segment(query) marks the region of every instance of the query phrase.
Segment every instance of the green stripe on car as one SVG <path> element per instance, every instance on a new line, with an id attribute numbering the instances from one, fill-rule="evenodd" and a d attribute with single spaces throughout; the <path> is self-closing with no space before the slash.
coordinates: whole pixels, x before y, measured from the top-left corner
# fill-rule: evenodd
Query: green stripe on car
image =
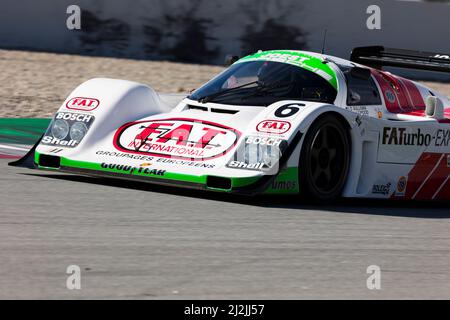
<path id="1" fill-rule="evenodd" d="M 73 160 L 61 157 L 60 162 L 61 167 L 67 167 L 72 168 L 85 169 L 94 171 L 109 172 L 125 175 L 130 174 L 136 176 L 142 176 L 157 179 L 163 179 L 177 181 L 187 182 L 205 185 L 206 186 L 207 175 L 200 176 L 176 173 L 165 171 L 163 175 L 159 175 L 157 170 L 155 174 L 149 174 L 149 170 L 138 170 L 143 167 L 135 167 L 127 165 L 122 165 L 112 168 L 106 167 L 100 163 L 96 163 L 90 162 Z M 232 188 L 247 186 L 257 181 L 260 177 L 245 177 L 243 178 L 230 178 L 232 183 Z M 36 151 L 35 154 L 35 163 L 38 164 L 39 162 L 40 153 Z M 40 168 L 53 169 L 45 167 L 39 166 Z M 150 165 L 149 169 L 154 170 Z"/>

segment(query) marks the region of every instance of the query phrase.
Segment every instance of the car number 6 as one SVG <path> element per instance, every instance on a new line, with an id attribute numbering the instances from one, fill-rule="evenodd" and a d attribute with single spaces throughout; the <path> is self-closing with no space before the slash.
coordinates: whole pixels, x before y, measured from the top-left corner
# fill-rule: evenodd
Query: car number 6
<path id="1" fill-rule="evenodd" d="M 283 106 L 282 106 L 275 111 L 275 116 L 280 118 L 284 118 L 289 117 L 297 113 L 300 109 L 300 108 L 294 105 L 285 105 Z"/>

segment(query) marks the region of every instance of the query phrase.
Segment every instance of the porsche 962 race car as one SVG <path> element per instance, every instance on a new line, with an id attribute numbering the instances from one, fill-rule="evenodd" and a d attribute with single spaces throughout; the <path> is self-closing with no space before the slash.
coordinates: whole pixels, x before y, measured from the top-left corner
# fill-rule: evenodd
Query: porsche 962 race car
<path id="1" fill-rule="evenodd" d="M 299 194 L 322 201 L 343 197 L 398 199 L 450 199 L 450 103 L 447 97 L 420 84 L 381 70 L 386 66 L 450 72 L 450 59 L 448 55 L 375 47 L 362 47 L 352 50 L 351 61 L 327 55 L 309 52 L 284 50 L 262 51 L 239 59 L 221 73 L 186 97 L 177 95 L 162 95 L 145 85 L 128 81 L 102 78 L 89 80 L 77 87 L 63 103 L 43 136 L 29 154 L 14 164 L 35 168 L 88 175 L 108 176 L 174 186 L 244 194 L 270 193 L 283 194 Z"/>

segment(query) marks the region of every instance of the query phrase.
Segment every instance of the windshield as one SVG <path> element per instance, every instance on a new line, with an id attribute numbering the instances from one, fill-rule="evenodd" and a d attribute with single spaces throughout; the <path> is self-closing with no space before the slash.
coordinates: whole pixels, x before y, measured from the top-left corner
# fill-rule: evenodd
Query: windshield
<path id="1" fill-rule="evenodd" d="M 337 91 L 330 83 L 320 76 L 312 72 L 297 66 L 280 62 L 268 61 L 249 61 L 235 64 L 192 93 L 188 98 L 202 102 L 213 102 L 225 104 L 261 106 L 267 106 L 275 102 L 282 100 L 301 100 L 318 102 L 333 103 L 337 95 Z"/>

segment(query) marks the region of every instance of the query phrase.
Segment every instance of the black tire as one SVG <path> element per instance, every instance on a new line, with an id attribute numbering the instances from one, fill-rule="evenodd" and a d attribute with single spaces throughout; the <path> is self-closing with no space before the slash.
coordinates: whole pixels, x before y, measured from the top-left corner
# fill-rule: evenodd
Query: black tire
<path id="1" fill-rule="evenodd" d="M 306 134 L 302 148 L 299 161 L 299 180 L 300 194 L 307 199 L 324 202 L 329 202 L 334 200 L 340 196 L 346 181 L 349 169 L 351 148 L 349 132 L 343 123 L 335 116 L 331 114 L 325 114 L 317 119 L 311 126 Z"/>

